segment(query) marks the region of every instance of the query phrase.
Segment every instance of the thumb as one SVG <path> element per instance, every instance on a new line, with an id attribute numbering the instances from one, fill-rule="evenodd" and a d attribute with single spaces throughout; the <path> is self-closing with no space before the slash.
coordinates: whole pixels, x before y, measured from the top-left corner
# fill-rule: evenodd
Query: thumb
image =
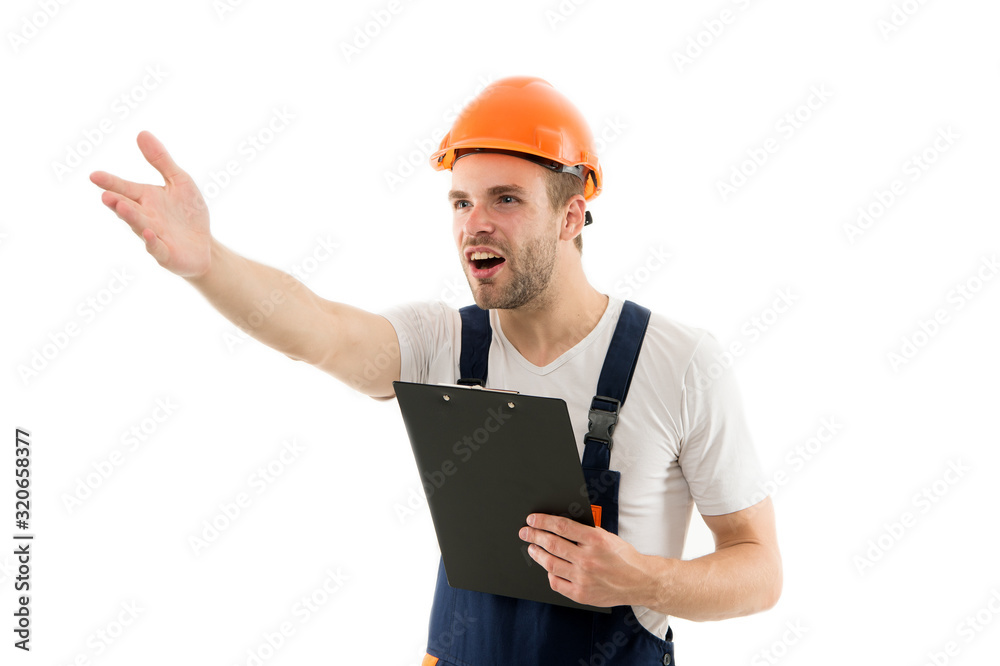
<path id="1" fill-rule="evenodd" d="M 145 159 L 161 174 L 168 185 L 185 173 L 173 160 L 162 143 L 151 133 L 147 131 L 141 131 L 137 137 L 137 143 Z"/>

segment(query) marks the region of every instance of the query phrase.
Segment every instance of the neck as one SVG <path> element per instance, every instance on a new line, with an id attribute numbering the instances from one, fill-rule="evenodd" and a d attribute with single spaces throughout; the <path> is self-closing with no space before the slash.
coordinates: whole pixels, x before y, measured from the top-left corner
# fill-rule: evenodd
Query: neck
<path id="1" fill-rule="evenodd" d="M 562 266 L 563 270 L 557 272 L 545 293 L 524 306 L 516 309 L 500 309 L 498 314 L 505 337 L 525 359 L 537 366 L 545 366 L 576 345 L 594 329 L 606 310 L 610 298 L 590 285 L 583 273 L 581 264 L 577 261 L 575 266 Z"/>

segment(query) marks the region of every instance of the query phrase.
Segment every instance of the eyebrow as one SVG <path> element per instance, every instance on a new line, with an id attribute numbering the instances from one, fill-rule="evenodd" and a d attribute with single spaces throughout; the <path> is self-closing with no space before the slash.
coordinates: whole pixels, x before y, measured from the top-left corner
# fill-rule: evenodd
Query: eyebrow
<path id="1" fill-rule="evenodd" d="M 497 196 L 503 194 L 513 194 L 523 198 L 527 198 L 529 193 L 525 188 L 515 184 L 507 184 L 490 187 L 486 191 L 486 195 L 489 197 Z M 471 198 L 469 194 L 463 191 L 457 190 L 452 190 L 448 196 L 449 201 Z"/>

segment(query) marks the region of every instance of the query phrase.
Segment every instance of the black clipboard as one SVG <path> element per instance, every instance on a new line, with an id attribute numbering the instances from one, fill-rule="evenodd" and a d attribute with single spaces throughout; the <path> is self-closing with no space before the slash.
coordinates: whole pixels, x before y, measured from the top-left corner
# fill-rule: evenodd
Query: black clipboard
<path id="1" fill-rule="evenodd" d="M 550 589 L 546 571 L 532 559 L 518 533 L 529 513 L 535 512 L 566 516 L 590 526 L 595 526 L 566 402 L 562 399 L 456 385 L 440 385 L 393 381 L 393 385 L 427 499 L 449 584 L 453 587 L 608 613 L 611 609 L 580 604 Z"/>

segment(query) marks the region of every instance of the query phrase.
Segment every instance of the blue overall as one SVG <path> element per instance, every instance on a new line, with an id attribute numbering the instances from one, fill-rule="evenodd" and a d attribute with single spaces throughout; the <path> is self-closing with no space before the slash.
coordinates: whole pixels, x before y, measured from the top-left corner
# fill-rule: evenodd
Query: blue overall
<path id="1" fill-rule="evenodd" d="M 440 564 L 431 616 L 426 663 L 441 666 L 593 666 L 674 665 L 672 631 L 669 627 L 666 642 L 641 626 L 630 606 L 616 606 L 609 614 L 453 588 L 448 584 L 442 560 Z M 608 349 L 592 403 L 582 466 L 596 520 L 604 530 L 617 534 L 620 472 L 609 469 L 612 432 L 628 390 L 650 315 L 649 310 L 626 300 Z M 492 331 L 488 311 L 473 305 L 461 308 L 462 325 L 460 382 L 485 384 Z"/>

